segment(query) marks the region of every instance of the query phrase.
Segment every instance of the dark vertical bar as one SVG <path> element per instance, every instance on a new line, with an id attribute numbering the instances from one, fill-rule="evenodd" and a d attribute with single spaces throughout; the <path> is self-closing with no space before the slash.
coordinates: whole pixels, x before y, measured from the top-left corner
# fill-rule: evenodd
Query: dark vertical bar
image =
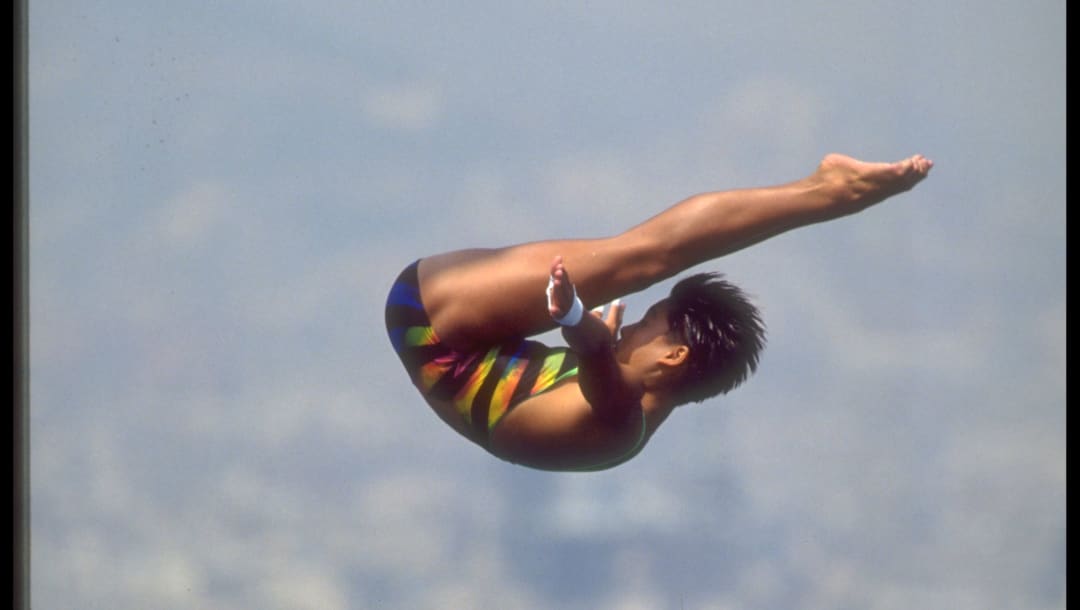
<path id="1" fill-rule="evenodd" d="M 29 319 L 28 242 L 29 193 L 28 176 L 29 153 L 28 146 L 28 86 L 27 71 L 28 49 L 28 9 L 26 0 L 14 0 L 13 5 L 13 127 L 13 163 L 14 201 L 12 206 L 13 254 L 13 378 L 13 422 L 14 504 L 13 508 L 14 544 L 13 570 L 14 608 L 24 610 L 30 608 L 29 457 L 29 366 L 28 323 Z"/>

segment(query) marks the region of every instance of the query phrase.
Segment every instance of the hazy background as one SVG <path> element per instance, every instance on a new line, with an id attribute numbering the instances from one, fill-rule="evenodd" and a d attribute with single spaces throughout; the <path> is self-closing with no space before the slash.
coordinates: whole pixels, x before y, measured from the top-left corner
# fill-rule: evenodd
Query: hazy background
<path id="1" fill-rule="evenodd" d="M 1066 606 L 1065 2 L 496 2 L 29 1 L 32 593 L 35 608 L 182 609 L 836 609 L 1061 610 Z M 390 349 L 381 323 L 385 292 L 401 267 L 419 256 L 453 248 L 614 233 L 698 191 L 775 183 L 802 177 L 833 150 L 882 161 L 924 152 L 937 166 L 918 189 L 856 217 L 803 229 L 708 265 L 754 294 L 769 324 L 770 342 L 756 377 L 728 397 L 678 411 L 637 460 L 604 474 L 553 474 L 503 464 L 453 433 L 420 401 Z M 671 287 L 664 284 L 628 299 L 632 318 Z"/>

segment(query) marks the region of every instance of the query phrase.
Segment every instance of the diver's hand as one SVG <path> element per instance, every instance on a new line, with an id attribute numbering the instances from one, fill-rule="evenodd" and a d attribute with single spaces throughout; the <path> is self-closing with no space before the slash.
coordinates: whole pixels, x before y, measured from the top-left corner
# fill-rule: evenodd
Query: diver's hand
<path id="1" fill-rule="evenodd" d="M 561 256 L 556 256 L 552 262 L 549 275 L 550 279 L 548 290 L 548 310 L 553 319 L 559 320 L 565 317 L 570 311 L 574 303 L 576 291 L 566 270 Z"/>
<path id="2" fill-rule="evenodd" d="M 626 306 L 620 299 L 616 299 L 606 306 L 602 306 L 594 309 L 590 312 L 604 323 L 611 335 L 611 339 L 613 343 L 618 339 L 620 329 L 622 325 Z"/>

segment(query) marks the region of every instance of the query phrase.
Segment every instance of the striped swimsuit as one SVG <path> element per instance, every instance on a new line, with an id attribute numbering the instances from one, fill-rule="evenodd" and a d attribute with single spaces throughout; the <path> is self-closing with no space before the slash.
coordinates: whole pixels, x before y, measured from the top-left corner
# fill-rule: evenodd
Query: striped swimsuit
<path id="1" fill-rule="evenodd" d="M 450 402 L 473 431 L 472 440 L 486 448 L 491 434 L 501 419 L 515 406 L 524 400 L 548 390 L 563 380 L 576 376 L 578 371 L 576 355 L 566 348 L 553 348 L 535 341 L 521 339 L 494 346 L 485 351 L 461 352 L 442 344 L 434 331 L 420 298 L 417 272 L 418 260 L 403 271 L 392 286 L 386 305 L 386 326 L 392 344 L 416 387 L 427 397 Z"/>

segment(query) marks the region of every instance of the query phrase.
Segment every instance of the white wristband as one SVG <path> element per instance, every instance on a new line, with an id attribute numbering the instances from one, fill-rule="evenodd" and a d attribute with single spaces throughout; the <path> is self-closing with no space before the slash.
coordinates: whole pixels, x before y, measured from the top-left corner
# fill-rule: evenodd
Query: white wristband
<path id="1" fill-rule="evenodd" d="M 560 317 L 552 316 L 555 322 L 563 326 L 575 326 L 579 324 L 584 314 L 584 307 L 582 302 L 576 293 L 575 288 L 573 304 L 570 309 L 564 316 Z M 552 296 L 554 284 L 553 278 L 549 278 L 549 283 L 546 292 L 549 309 L 552 305 Z"/>

